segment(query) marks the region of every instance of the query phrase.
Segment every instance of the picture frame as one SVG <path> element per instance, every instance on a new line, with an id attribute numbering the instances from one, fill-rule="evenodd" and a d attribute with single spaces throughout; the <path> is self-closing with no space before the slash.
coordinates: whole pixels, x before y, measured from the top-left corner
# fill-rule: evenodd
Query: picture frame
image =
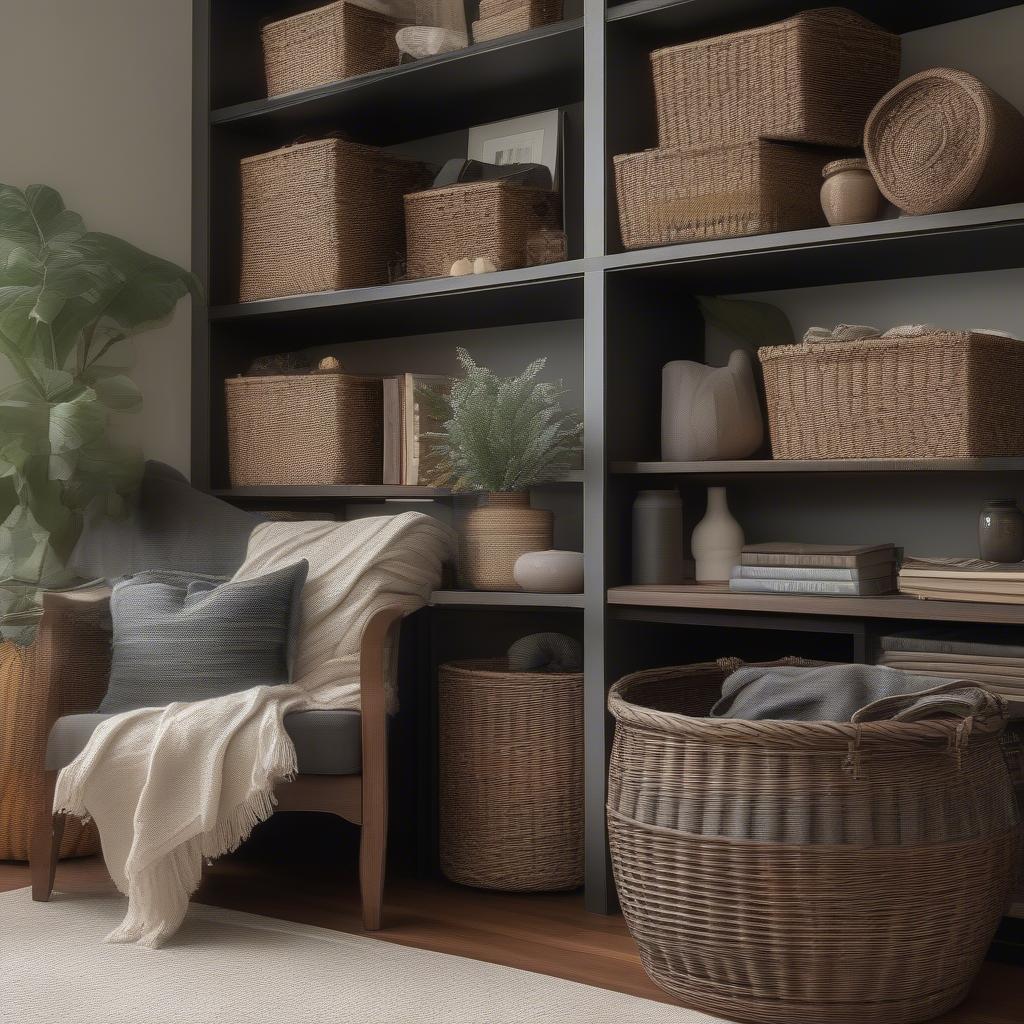
<path id="1" fill-rule="evenodd" d="M 559 109 L 555 109 L 469 128 L 467 157 L 491 164 L 536 163 L 546 165 L 551 172 L 553 188 L 560 191 L 561 137 L 562 118 Z"/>

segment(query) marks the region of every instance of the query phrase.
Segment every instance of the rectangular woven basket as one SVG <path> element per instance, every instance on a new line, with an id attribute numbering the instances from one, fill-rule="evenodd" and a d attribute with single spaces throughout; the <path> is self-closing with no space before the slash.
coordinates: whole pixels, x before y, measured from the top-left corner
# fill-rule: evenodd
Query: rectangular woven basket
<path id="1" fill-rule="evenodd" d="M 395 40 L 398 24 L 396 20 L 353 3 L 339 1 L 265 25 L 261 31 L 268 96 L 272 97 L 290 92 L 307 89 L 398 65 L 399 53 Z"/>
<path id="2" fill-rule="evenodd" d="M 379 285 L 388 282 L 390 265 L 401 260 L 405 248 L 402 196 L 423 187 L 430 180 L 426 164 L 344 140 L 332 138 L 303 143 L 241 160 L 242 226 L 240 301 L 304 293 Z"/>
<path id="3" fill-rule="evenodd" d="M 656 98 L 660 147 L 708 145 L 762 138 L 847 147 L 861 146 L 864 124 L 874 104 L 898 81 L 901 39 L 852 12 L 841 8 L 821 8 L 763 27 L 656 50 L 650 55 Z"/>
<path id="4" fill-rule="evenodd" d="M 480 18 L 472 23 L 472 35 L 474 42 L 481 42 L 521 32 L 557 21 L 562 17 L 562 0 L 481 0 L 479 8 Z"/>
<path id="5" fill-rule="evenodd" d="M 381 483 L 383 462 L 382 431 L 382 379 L 335 373 L 236 377 L 225 379 L 230 479 L 232 486 L 367 484 Z"/>
<path id="6" fill-rule="evenodd" d="M 992 335 L 957 332 L 939 332 L 921 336 L 765 347 L 758 352 L 763 367 L 773 458 L 781 459 L 1014 457 L 1024 451 L 1024 342 Z"/>
<path id="7" fill-rule="evenodd" d="M 558 192 L 499 181 L 484 181 L 413 193 L 405 196 L 407 256 L 407 274 L 410 279 L 447 276 L 457 259 L 484 257 L 490 259 L 499 271 L 527 266 L 527 244 L 531 236 L 543 230 L 557 229 L 561 223 L 561 202 Z"/>
<path id="8" fill-rule="evenodd" d="M 693 148 L 653 149 L 614 157 L 614 166 L 621 235 L 626 249 L 808 228 L 826 224 L 820 201 L 821 170 L 836 155 L 835 151 L 755 140 L 731 145 Z"/>

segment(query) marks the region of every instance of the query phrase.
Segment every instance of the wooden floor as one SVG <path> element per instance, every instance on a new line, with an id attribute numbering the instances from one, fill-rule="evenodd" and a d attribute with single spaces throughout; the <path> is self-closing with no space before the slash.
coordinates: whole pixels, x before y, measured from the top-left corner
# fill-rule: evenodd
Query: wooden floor
<path id="1" fill-rule="evenodd" d="M 398 879 L 391 880 L 386 891 L 385 928 L 375 938 L 525 969 L 666 1002 L 673 1002 L 647 979 L 621 917 L 603 917 L 585 912 L 580 895 L 510 895 L 481 892 L 444 883 Z M 210 869 L 197 898 L 205 903 L 348 932 L 361 932 L 354 872 L 348 865 L 343 872 L 328 864 L 300 865 L 234 856 L 222 859 Z M 987 962 L 973 993 L 961 1007 L 939 1019 L 940 1024 L 1020 1024 L 1024 1019 L 1024 968 Z M 113 891 L 102 862 L 95 858 L 61 863 L 56 887 L 69 892 Z M 29 885 L 26 865 L 0 862 L 0 891 Z M 59 908 L 40 906 L 40 913 L 59 913 Z"/>

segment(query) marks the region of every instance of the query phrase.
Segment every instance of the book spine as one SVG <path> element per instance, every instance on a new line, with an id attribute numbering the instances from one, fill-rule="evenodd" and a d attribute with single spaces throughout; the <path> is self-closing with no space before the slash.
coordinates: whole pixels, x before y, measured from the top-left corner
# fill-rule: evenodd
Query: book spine
<path id="1" fill-rule="evenodd" d="M 732 578 L 730 582 L 730 591 L 745 593 L 779 593 L 848 596 L 866 596 L 888 592 L 894 589 L 890 580 L 864 581 L 848 581 L 765 579 L 748 579 Z"/>
<path id="2" fill-rule="evenodd" d="M 749 565 L 741 565 L 734 568 L 733 578 L 749 579 L 814 580 L 825 581 L 855 581 L 860 579 L 863 571 L 853 568 L 823 568 Z M 884 575 L 883 571 L 877 575 Z"/>
<path id="3" fill-rule="evenodd" d="M 884 558 L 862 559 L 856 555 L 814 554 L 806 554 L 767 552 L 742 552 L 741 557 L 741 566 L 764 566 L 806 568 L 862 568 L 869 566 L 888 564 L 889 560 Z"/>

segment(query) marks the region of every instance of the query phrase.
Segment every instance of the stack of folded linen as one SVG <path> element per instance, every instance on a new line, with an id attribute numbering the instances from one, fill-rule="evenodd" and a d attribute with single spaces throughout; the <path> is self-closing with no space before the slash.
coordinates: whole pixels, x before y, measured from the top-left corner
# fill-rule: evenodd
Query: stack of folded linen
<path id="1" fill-rule="evenodd" d="M 915 558 L 904 559 L 898 578 L 899 591 L 922 598 L 1011 604 L 1024 603 L 1024 563 L 1001 563 L 972 558 Z"/>
<path id="2" fill-rule="evenodd" d="M 897 551 L 893 544 L 866 546 L 800 544 L 772 542 L 745 546 L 742 550 L 740 564 L 733 569 L 729 585 L 731 591 L 745 593 L 778 593 L 831 596 L 869 596 L 894 592 L 897 563 Z"/>

